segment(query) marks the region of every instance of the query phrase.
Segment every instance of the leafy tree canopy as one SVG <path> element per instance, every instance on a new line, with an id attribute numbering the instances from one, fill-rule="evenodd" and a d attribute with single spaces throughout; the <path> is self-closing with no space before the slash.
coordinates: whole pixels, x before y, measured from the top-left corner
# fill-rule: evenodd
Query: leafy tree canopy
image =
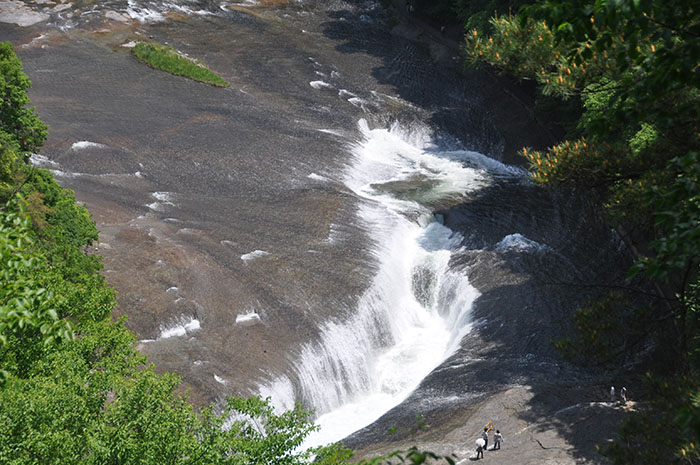
<path id="1" fill-rule="evenodd" d="M 23 71 L 20 61 L 14 53 L 12 45 L 8 42 L 0 42 L 0 98 L 3 102 L 0 106 L 0 142 L 4 145 L 11 142 L 15 144 L 22 153 L 32 152 L 37 150 L 44 142 L 48 134 L 46 125 L 40 119 L 33 108 L 25 108 L 30 103 L 26 91 L 31 86 L 31 82 Z"/>
<path id="2" fill-rule="evenodd" d="M 665 289 L 665 295 L 651 307 L 635 308 L 625 296 L 613 294 L 581 308 L 574 318 L 580 337 L 556 343 L 568 357 L 589 359 L 595 354 L 618 354 L 632 337 L 659 335 L 666 355 L 666 372 L 671 371 L 673 379 L 649 376 L 650 409 L 626 421 L 621 432 L 623 440 L 605 452 L 617 463 L 658 463 L 670 446 L 681 460 L 697 460 L 698 419 L 697 398 L 700 368 L 698 331 L 700 327 L 698 284 L 700 276 L 700 132 L 700 4 L 683 0 L 549 0 L 524 7 L 517 13 L 493 17 L 490 36 L 474 28 L 466 33 L 464 48 L 471 62 L 482 62 L 538 84 L 542 93 L 563 99 L 579 97 L 582 107 L 576 135 L 544 151 L 523 150 L 535 181 L 544 185 L 583 188 L 598 198 L 614 226 L 642 250 L 631 272 L 645 271 L 652 289 Z M 674 445 L 651 439 L 645 427 L 660 431 L 679 430 L 683 439 Z"/>

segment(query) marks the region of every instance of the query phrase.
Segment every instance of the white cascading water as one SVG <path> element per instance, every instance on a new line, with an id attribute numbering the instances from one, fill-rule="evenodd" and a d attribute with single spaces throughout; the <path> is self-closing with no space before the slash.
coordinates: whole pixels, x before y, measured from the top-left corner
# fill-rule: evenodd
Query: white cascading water
<path id="1" fill-rule="evenodd" d="M 404 400 L 429 373 L 457 349 L 462 338 L 469 330 L 469 310 L 478 293 L 469 283 L 466 275 L 449 270 L 448 264 L 453 251 L 460 246 L 462 236 L 435 221 L 429 209 L 421 204 L 479 189 L 488 183 L 486 169 L 510 169 L 475 152 L 433 152 L 426 130 L 406 131 L 396 124 L 390 129 L 370 129 L 363 119 L 359 124 L 364 139 L 352 147 L 354 162 L 343 179 L 346 185 L 365 200 L 359 208 L 359 218 L 373 234 L 376 245 L 373 251 L 379 264 L 377 275 L 347 320 L 326 322 L 320 332 L 320 340 L 303 346 L 295 363 L 293 377 L 283 376 L 261 387 L 260 395 L 272 398 L 273 404 L 280 409 L 289 409 L 298 401 L 317 412 L 320 429 L 308 439 L 304 446 L 309 447 L 337 441 L 378 419 L 384 413 Z M 404 186 L 403 195 L 391 195 L 398 185 Z"/>

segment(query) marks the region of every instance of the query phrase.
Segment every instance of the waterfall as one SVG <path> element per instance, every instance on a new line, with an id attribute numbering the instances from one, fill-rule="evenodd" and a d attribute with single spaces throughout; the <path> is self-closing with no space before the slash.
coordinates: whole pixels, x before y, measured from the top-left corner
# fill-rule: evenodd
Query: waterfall
<path id="1" fill-rule="evenodd" d="M 469 310 L 478 293 L 463 274 L 449 269 L 451 254 L 460 247 L 463 237 L 437 222 L 426 204 L 450 197 L 458 197 L 489 184 L 486 168 L 493 170 L 499 163 L 473 152 L 439 152 L 432 146 L 426 129 L 407 130 L 396 124 L 389 129 L 371 129 L 363 119 L 359 124 L 362 139 L 351 147 L 353 162 L 345 174 L 344 181 L 347 187 L 363 199 L 358 212 L 359 220 L 372 232 L 378 272 L 348 319 L 327 321 L 320 329 L 320 339 L 302 346 L 295 363 L 293 375 L 280 377 L 260 388 L 261 396 L 270 396 L 277 407 L 287 409 L 297 400 L 316 411 L 321 429 L 306 442 L 307 447 L 336 441 L 369 424 L 405 399 L 429 373 L 457 349 L 462 338 L 469 330 Z"/>

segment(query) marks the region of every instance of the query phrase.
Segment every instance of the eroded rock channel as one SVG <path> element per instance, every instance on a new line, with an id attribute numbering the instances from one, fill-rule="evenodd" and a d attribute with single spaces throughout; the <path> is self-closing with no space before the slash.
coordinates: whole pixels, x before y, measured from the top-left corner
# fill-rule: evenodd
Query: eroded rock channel
<path id="1" fill-rule="evenodd" d="M 128 325 L 139 337 L 139 347 L 161 370 L 178 370 L 197 402 L 220 401 L 225 395 L 272 394 L 280 405 L 299 399 L 322 415 L 375 393 L 404 396 L 376 400 L 388 413 L 345 440 L 351 446 L 373 451 L 416 442 L 466 458 L 482 423 L 497 421 L 518 451 L 503 451 L 504 464 L 523 454 L 567 464 L 593 457 L 592 445 L 599 437 L 594 418 L 614 419 L 616 413 L 595 404 L 599 380 L 562 362 L 548 342 L 567 329 L 567 315 L 597 291 L 579 284 L 621 279 L 627 259 L 619 239 L 592 215 L 586 200 L 571 192 L 545 192 L 531 184 L 517 162 L 513 148 L 548 143 L 521 103 L 514 101 L 486 74 L 462 71 L 459 56 L 436 57 L 425 43 L 407 40 L 390 7 L 371 1 L 290 2 L 144 1 L 2 2 L 2 32 L 12 41 L 33 83 L 30 99 L 50 128 L 50 138 L 35 163 L 50 169 L 90 209 L 102 235 L 95 250 L 104 257 L 105 275 L 119 293 L 116 316 L 128 314 Z M 146 67 L 131 56 L 129 47 L 142 39 L 164 43 L 202 61 L 232 84 L 224 90 Z M 385 372 L 399 373 L 389 381 L 372 377 Z"/>

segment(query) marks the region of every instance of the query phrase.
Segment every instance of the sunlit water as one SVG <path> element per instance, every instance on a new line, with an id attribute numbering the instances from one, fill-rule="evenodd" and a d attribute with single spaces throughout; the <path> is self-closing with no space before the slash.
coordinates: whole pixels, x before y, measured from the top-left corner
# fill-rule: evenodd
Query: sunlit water
<path id="1" fill-rule="evenodd" d="M 373 251 L 379 265 L 377 274 L 349 318 L 343 321 L 327 321 L 322 328 L 320 340 L 301 347 L 292 376 L 282 376 L 260 387 L 261 396 L 271 396 L 278 409 L 289 409 L 296 400 L 317 412 L 320 429 L 307 440 L 306 447 L 334 442 L 371 423 L 405 399 L 429 373 L 457 349 L 461 340 L 470 330 L 470 308 L 478 293 L 463 273 L 450 270 L 449 263 L 452 255 L 460 246 L 463 237 L 437 222 L 426 204 L 452 197 L 458 198 L 489 183 L 489 171 L 507 171 L 511 169 L 477 153 L 464 151 L 442 152 L 433 147 L 428 132 L 423 128 L 406 129 L 396 124 L 388 129 L 371 129 L 363 119 L 358 125 L 363 138 L 351 146 L 353 161 L 344 176 L 344 184 L 360 197 L 359 220 L 371 231 L 375 242 Z"/>

